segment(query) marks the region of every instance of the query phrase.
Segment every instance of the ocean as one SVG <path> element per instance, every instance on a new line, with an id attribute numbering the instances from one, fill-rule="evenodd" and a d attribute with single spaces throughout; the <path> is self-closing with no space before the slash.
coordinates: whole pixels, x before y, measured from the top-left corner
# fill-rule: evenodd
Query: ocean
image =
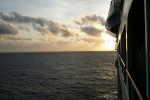
<path id="1" fill-rule="evenodd" d="M 116 57 L 116 52 L 46 52 L 44 53 L 0 53 L 0 100 L 117 100 L 117 82 L 116 69 L 114 64 Z"/>

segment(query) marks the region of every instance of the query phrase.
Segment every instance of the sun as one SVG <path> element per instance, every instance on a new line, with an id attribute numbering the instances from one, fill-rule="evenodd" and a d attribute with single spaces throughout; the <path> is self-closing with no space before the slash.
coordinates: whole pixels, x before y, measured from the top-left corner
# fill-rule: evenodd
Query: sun
<path id="1" fill-rule="evenodd" d="M 116 39 L 110 35 L 105 33 L 102 33 L 102 38 L 104 41 L 101 46 L 103 49 L 108 51 L 115 50 L 115 43 L 116 45 L 115 41 Z"/>
<path id="2" fill-rule="evenodd" d="M 111 50 L 109 51 L 114 50 L 115 50 L 115 43 L 112 41 L 108 41 L 102 44 L 102 48 L 106 50 Z"/>
<path id="3" fill-rule="evenodd" d="M 99 37 L 100 41 L 103 41 L 101 42 L 100 43 L 100 44 L 96 46 L 96 47 L 91 50 L 96 51 L 100 51 L 98 50 L 103 51 L 115 51 L 115 47 L 116 43 L 115 40 L 116 42 L 116 38 L 111 36 L 112 35 L 110 35 L 106 33 L 102 33 L 101 37 Z"/>

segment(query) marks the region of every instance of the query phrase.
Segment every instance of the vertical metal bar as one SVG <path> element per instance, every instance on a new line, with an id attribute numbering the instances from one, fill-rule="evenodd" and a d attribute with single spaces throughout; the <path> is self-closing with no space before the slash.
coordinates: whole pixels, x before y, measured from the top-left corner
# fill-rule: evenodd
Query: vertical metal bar
<path id="1" fill-rule="evenodd" d="M 129 17 L 127 23 L 126 28 L 126 66 L 129 71 L 130 71 L 131 67 L 132 67 L 132 63 L 130 62 L 132 62 L 131 59 L 131 34 L 129 34 L 130 32 L 130 26 L 131 28 L 130 24 L 129 20 L 130 21 Z M 127 87 L 129 94 L 129 98 L 132 100 L 131 98 L 132 96 L 132 88 L 131 83 L 128 78 L 128 87 Z"/>
<path id="2" fill-rule="evenodd" d="M 126 67 L 128 69 L 129 64 L 128 64 L 128 34 L 127 34 L 127 26 L 125 26 L 125 42 L 126 42 L 126 51 L 125 52 L 126 52 L 126 58 L 125 59 L 126 59 Z M 126 86 L 127 86 L 127 90 L 129 94 L 129 79 L 128 79 L 128 76 L 126 75 Z M 126 74 L 128 74 L 126 73 Z"/>
<path id="3" fill-rule="evenodd" d="M 146 48 L 145 47 L 146 51 L 146 96 L 147 100 L 150 100 L 150 0 L 144 0 L 144 7 L 145 21 L 145 46 Z"/>

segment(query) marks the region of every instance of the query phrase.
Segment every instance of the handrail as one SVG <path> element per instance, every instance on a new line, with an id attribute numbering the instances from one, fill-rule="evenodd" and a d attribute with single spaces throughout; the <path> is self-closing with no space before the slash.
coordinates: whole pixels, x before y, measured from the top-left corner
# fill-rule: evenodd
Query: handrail
<path id="1" fill-rule="evenodd" d="M 124 67 L 127 74 L 136 92 L 140 100 L 144 100 L 140 92 L 135 83 L 128 70 L 126 67 L 126 66 L 122 58 L 118 52 L 118 55 L 121 62 L 123 64 L 123 68 Z"/>

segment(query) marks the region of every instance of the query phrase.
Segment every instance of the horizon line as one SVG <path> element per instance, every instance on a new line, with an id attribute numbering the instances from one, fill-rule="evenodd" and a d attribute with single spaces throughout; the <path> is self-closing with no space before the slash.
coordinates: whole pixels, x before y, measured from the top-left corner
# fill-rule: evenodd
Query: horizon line
<path id="1" fill-rule="evenodd" d="M 68 53 L 71 52 L 116 52 L 116 50 L 112 50 L 112 51 L 12 51 L 4 52 L 0 52 L 1 53 L 62 53 L 60 52 L 64 53 L 63 52 L 67 53 L 68 52 Z"/>

